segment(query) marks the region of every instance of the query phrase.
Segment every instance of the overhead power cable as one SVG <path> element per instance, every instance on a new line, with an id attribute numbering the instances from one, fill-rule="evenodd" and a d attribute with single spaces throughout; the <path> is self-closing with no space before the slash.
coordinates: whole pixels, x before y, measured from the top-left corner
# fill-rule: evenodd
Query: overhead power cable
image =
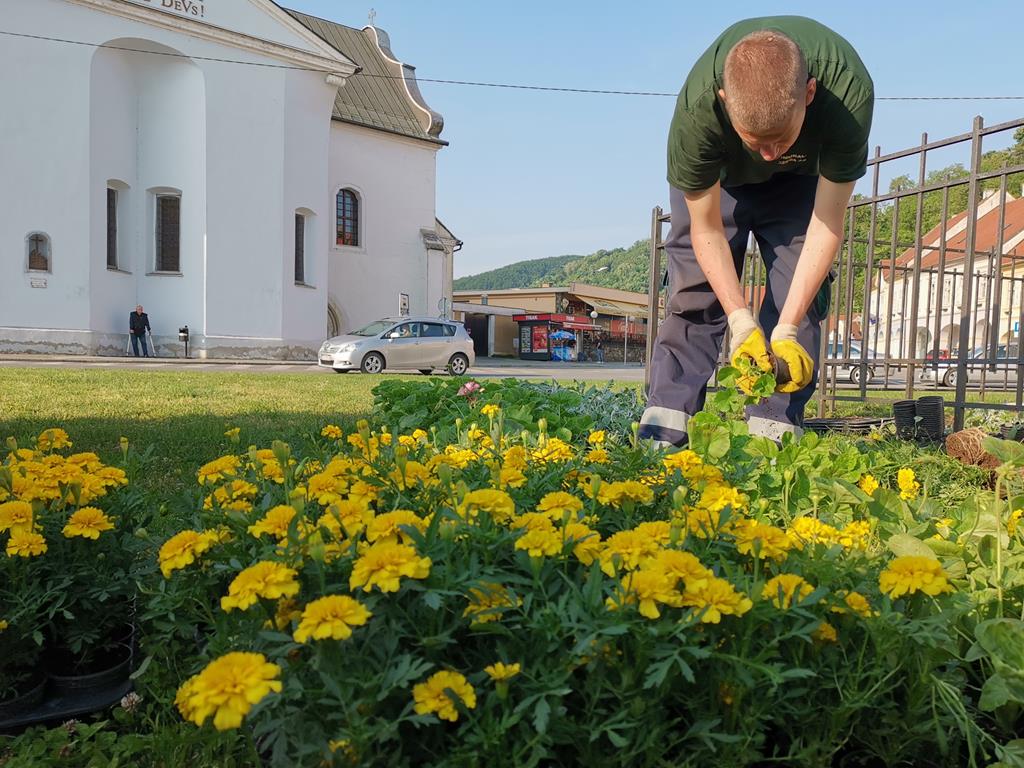
<path id="1" fill-rule="evenodd" d="M 1 30 L 0 35 L 58 43 L 108 49 L 136 53 L 256 67 L 317 72 L 325 72 L 320 69 L 290 65 L 194 55 L 168 51 L 159 51 L 102 43 L 97 43 Z M 433 78 L 428 78 L 416 75 L 417 82 L 425 83 L 518 90 L 603 95 L 654 97 L 677 97 L 676 92 L 565 87 Z M 875 101 L 1024 101 L 1024 95 L 952 95 L 948 96 L 876 96 Z M 353 77 L 392 79 L 403 79 L 404 75 L 389 75 L 359 71 Z"/>

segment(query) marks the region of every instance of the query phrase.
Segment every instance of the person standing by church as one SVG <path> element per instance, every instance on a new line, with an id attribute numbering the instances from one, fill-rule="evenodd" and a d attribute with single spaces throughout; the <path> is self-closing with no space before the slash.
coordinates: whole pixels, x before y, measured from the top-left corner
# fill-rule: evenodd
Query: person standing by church
<path id="1" fill-rule="evenodd" d="M 139 357 L 139 346 L 141 342 L 142 356 L 149 357 L 146 339 L 146 333 L 151 331 L 148 315 L 143 310 L 143 305 L 137 305 L 134 312 L 130 313 L 130 338 L 134 356 Z"/>

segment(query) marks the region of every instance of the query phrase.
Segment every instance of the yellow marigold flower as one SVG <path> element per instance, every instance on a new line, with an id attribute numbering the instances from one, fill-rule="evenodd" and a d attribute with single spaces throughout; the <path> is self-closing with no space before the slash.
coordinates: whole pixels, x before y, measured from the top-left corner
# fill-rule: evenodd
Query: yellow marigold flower
<path id="1" fill-rule="evenodd" d="M 767 582 L 764 586 L 761 594 L 762 598 L 770 600 L 776 607 L 784 610 L 789 608 L 793 605 L 802 601 L 813 592 L 814 587 L 800 576 L 795 574 L 780 574 Z"/>
<path id="2" fill-rule="evenodd" d="M 263 625 L 268 628 L 275 628 L 281 632 L 290 626 L 292 621 L 301 618 L 302 612 L 301 608 L 296 600 L 292 598 L 283 598 L 277 601 L 274 618 L 272 622 L 269 620 Z"/>
<path id="3" fill-rule="evenodd" d="M 224 432 L 224 436 L 232 440 L 234 440 L 238 438 L 240 434 L 240 427 L 234 427 L 229 429 Z"/>
<path id="4" fill-rule="evenodd" d="M 497 662 L 484 668 L 484 670 L 493 681 L 506 681 L 518 675 L 521 671 L 521 663 L 506 664 L 502 662 Z"/>
<path id="5" fill-rule="evenodd" d="M 755 556 L 760 559 L 772 559 L 778 561 L 785 560 L 792 545 L 791 540 L 783 530 L 774 526 L 747 519 L 739 522 L 732 528 L 736 550 L 741 554 Z"/>
<path id="6" fill-rule="evenodd" d="M 428 437 L 428 433 L 422 429 L 418 428 L 413 431 L 411 435 L 413 439 L 420 443 L 425 443 Z"/>
<path id="7" fill-rule="evenodd" d="M 603 445 L 606 440 L 606 434 L 605 430 L 594 430 L 588 436 L 587 441 L 589 445 L 596 446 Z"/>
<path id="8" fill-rule="evenodd" d="M 833 544 L 838 541 L 840 534 L 834 527 L 822 522 L 816 518 L 809 516 L 804 516 L 793 520 L 788 529 L 789 536 L 795 546 L 802 549 L 804 544 L 813 543 Z"/>
<path id="9" fill-rule="evenodd" d="M 827 622 L 822 622 L 812 633 L 812 637 L 819 642 L 837 642 L 838 637 L 836 629 L 832 625 Z"/>
<path id="10" fill-rule="evenodd" d="M 105 487 L 123 486 L 128 484 L 128 480 L 125 471 L 117 467 L 103 466 L 94 471 L 94 476 L 100 479 Z"/>
<path id="11" fill-rule="evenodd" d="M 903 468 L 898 471 L 897 481 L 900 491 L 900 498 L 908 501 L 916 499 L 920 488 L 920 484 L 916 480 L 914 471 L 909 468 Z"/>
<path id="12" fill-rule="evenodd" d="M 37 449 L 41 451 L 50 451 L 70 448 L 73 444 L 70 440 L 67 432 L 61 428 L 49 428 L 40 433 L 36 440 Z"/>
<path id="13" fill-rule="evenodd" d="M 398 436 L 398 445 L 403 447 L 410 448 L 417 446 L 417 441 L 410 435 L 403 435 Z"/>
<path id="14" fill-rule="evenodd" d="M 615 576 L 617 571 L 634 570 L 643 566 L 656 555 L 660 548 L 658 541 L 635 530 L 627 530 L 615 533 L 605 542 L 600 558 L 601 568 L 608 576 Z"/>
<path id="15" fill-rule="evenodd" d="M 722 578 L 712 577 L 686 590 L 681 597 L 680 602 L 681 606 L 694 608 L 698 612 L 703 611 L 700 622 L 719 624 L 723 615 L 741 616 L 751 609 L 752 601 L 741 592 L 737 591 L 730 582 Z"/>
<path id="16" fill-rule="evenodd" d="M 681 606 L 681 594 L 675 590 L 674 581 L 664 572 L 658 569 L 643 569 L 626 573 L 616 594 L 606 599 L 606 606 L 611 610 L 616 610 L 624 605 L 636 604 L 641 615 L 647 618 L 655 619 L 660 617 L 659 603 L 674 607 Z"/>
<path id="17" fill-rule="evenodd" d="M 258 538 L 264 533 L 268 533 L 280 540 L 287 537 L 290 525 L 296 514 L 295 509 L 288 505 L 276 505 L 267 511 L 265 516 L 247 529 L 250 534 Z"/>
<path id="18" fill-rule="evenodd" d="M 341 428 L 336 425 L 328 424 L 322 428 L 320 435 L 324 437 L 335 440 L 339 440 L 343 435 Z"/>
<path id="19" fill-rule="evenodd" d="M 505 451 L 502 457 L 503 466 L 515 469 L 522 471 L 528 468 L 529 456 L 525 447 L 517 445 L 509 448 Z"/>
<path id="20" fill-rule="evenodd" d="M 947 580 L 947 575 L 937 559 L 923 556 L 902 556 L 894 559 L 880 575 L 879 582 L 880 590 L 894 599 L 906 594 L 912 594 L 919 591 L 932 596 L 953 591 Z"/>
<path id="21" fill-rule="evenodd" d="M 1024 514 L 1024 510 L 1018 509 L 1011 513 L 1007 521 L 1007 531 L 1010 538 L 1015 537 L 1020 520 Z"/>
<path id="22" fill-rule="evenodd" d="M 551 518 L 542 512 L 531 512 L 517 515 L 512 518 L 509 522 L 508 527 L 514 530 L 537 530 L 554 531 L 554 524 Z"/>
<path id="23" fill-rule="evenodd" d="M 671 536 L 671 525 L 670 521 L 659 520 L 641 523 L 633 529 L 641 536 L 647 536 L 659 544 L 666 545 L 670 542 Z"/>
<path id="24" fill-rule="evenodd" d="M 719 483 L 707 486 L 703 491 L 700 500 L 696 503 L 697 508 L 705 510 L 712 514 L 720 512 L 727 506 L 737 513 L 746 508 L 747 501 L 746 497 L 736 489 L 725 484 Z"/>
<path id="25" fill-rule="evenodd" d="M 202 672 L 186 681 L 179 689 L 175 699 L 176 704 L 183 717 L 200 726 L 213 714 L 214 728 L 221 731 L 239 727 L 253 706 L 272 692 L 281 692 L 282 684 L 278 679 L 281 671 L 280 667 L 267 661 L 266 657 L 259 653 L 241 652 L 231 652 L 212 661 Z"/>
<path id="26" fill-rule="evenodd" d="M 662 463 L 666 470 L 670 471 L 679 470 L 685 477 L 686 472 L 697 468 L 703 465 L 702 459 L 693 451 L 689 449 L 684 449 L 670 454 L 662 459 Z"/>
<path id="27" fill-rule="evenodd" d="M 67 463 L 81 466 L 87 471 L 92 472 L 98 470 L 103 466 L 98 457 L 94 452 L 80 452 L 75 454 L 69 455 L 66 459 Z"/>
<path id="28" fill-rule="evenodd" d="M 47 551 L 47 545 L 43 536 L 37 532 L 29 531 L 19 531 L 11 534 L 8 540 L 5 553 L 10 557 L 18 556 L 26 558 L 41 555 Z"/>
<path id="29" fill-rule="evenodd" d="M 873 494 L 880 486 L 876 479 L 870 474 L 863 475 L 858 484 L 862 491 L 869 496 L 872 496 Z"/>
<path id="30" fill-rule="evenodd" d="M 625 481 L 619 481 L 602 484 L 598 492 L 597 498 L 600 503 L 620 508 L 627 501 L 642 504 L 650 504 L 653 500 L 653 492 L 650 487 L 638 481 L 629 480 Z"/>
<path id="31" fill-rule="evenodd" d="M 543 513 L 556 522 L 560 522 L 567 516 L 574 520 L 583 508 L 583 502 L 572 494 L 562 491 L 556 491 L 545 494 L 539 501 L 536 508 L 538 512 Z"/>
<path id="32" fill-rule="evenodd" d="M 320 517 L 317 521 L 317 526 L 327 529 L 336 539 L 351 538 L 357 536 L 372 520 L 374 515 L 368 504 L 362 499 L 342 499 L 332 504 Z"/>
<path id="33" fill-rule="evenodd" d="M 407 460 L 400 469 L 397 465 L 387 476 L 401 489 L 403 490 L 429 486 L 435 481 L 429 469 L 420 462 L 413 460 Z"/>
<path id="34" fill-rule="evenodd" d="M 292 597 L 298 593 L 300 586 L 296 580 L 297 572 L 280 563 L 269 561 L 260 561 L 240 572 L 228 586 L 228 595 L 221 598 L 221 606 L 224 611 L 230 611 L 234 609 L 244 610 L 256 603 L 259 598 L 275 600 L 284 597 Z"/>
<path id="35" fill-rule="evenodd" d="M 416 515 L 412 510 L 400 509 L 374 517 L 366 527 L 366 539 L 372 543 L 379 541 L 387 541 L 395 543 L 400 541 L 407 544 L 413 544 L 413 539 L 402 528 L 403 526 L 413 528 L 423 533 L 428 529 L 429 521 Z"/>
<path id="36" fill-rule="evenodd" d="M 564 526 L 562 533 L 565 541 L 572 544 L 574 556 L 585 566 L 589 566 L 600 557 L 602 546 L 600 534 L 582 523 L 572 522 Z"/>
<path id="37" fill-rule="evenodd" d="M 350 589 L 362 588 L 364 592 L 370 592 L 375 585 L 383 592 L 394 592 L 399 589 L 401 577 L 420 579 L 426 578 L 429 574 L 432 563 L 430 557 L 420 557 L 414 547 L 385 541 L 381 541 L 372 545 L 355 561 L 350 578 Z"/>
<path id="38" fill-rule="evenodd" d="M 330 639 L 343 640 L 352 636 L 352 627 L 365 625 L 372 615 L 362 604 L 350 597 L 342 595 L 329 595 L 308 603 L 303 611 L 300 623 L 294 634 L 295 642 L 304 643 L 311 639 L 316 640 Z"/>
<path id="39" fill-rule="evenodd" d="M 697 507 L 687 507 L 682 514 L 688 531 L 700 539 L 714 538 L 721 531 L 726 531 L 731 527 L 729 523 L 722 523 L 722 515 L 720 511 L 712 512 L 705 508 Z"/>
<path id="40" fill-rule="evenodd" d="M 26 501 L 17 500 L 0 503 L 0 533 L 9 531 L 13 534 L 23 532 L 27 533 L 33 530 L 34 515 L 32 505 Z"/>
<path id="41" fill-rule="evenodd" d="M 870 539 L 871 529 L 871 524 L 867 521 L 853 521 L 847 525 L 838 533 L 837 538 L 838 542 L 845 548 L 849 549 L 854 548 L 862 549 L 866 548 Z"/>
<path id="42" fill-rule="evenodd" d="M 462 614 L 465 617 L 471 617 L 474 623 L 487 623 L 499 620 L 506 609 L 515 608 L 522 604 L 522 600 L 518 598 L 513 599 L 507 588 L 500 584 L 485 582 L 476 587 L 470 588 L 468 592 L 469 603 Z"/>
<path id="43" fill-rule="evenodd" d="M 5 620 L 0 620 L 0 632 L 4 631 L 5 630 L 9 627 L 9 623 Z"/>
<path id="44" fill-rule="evenodd" d="M 513 467 L 503 466 L 500 470 L 500 474 L 499 483 L 503 489 L 505 487 L 519 488 L 525 485 L 527 479 L 524 473 L 519 469 Z"/>
<path id="45" fill-rule="evenodd" d="M 587 462 L 593 464 L 606 464 L 610 462 L 610 456 L 607 450 L 600 448 L 592 448 L 586 455 Z"/>
<path id="46" fill-rule="evenodd" d="M 426 714 L 435 713 L 440 719 L 456 722 L 459 716 L 455 701 L 456 698 L 468 709 L 476 708 L 476 693 L 463 675 L 457 672 L 444 670 L 431 675 L 425 682 L 417 684 L 413 687 L 414 711 L 418 714 Z"/>
<path id="47" fill-rule="evenodd" d="M 830 610 L 835 613 L 844 614 L 848 610 L 862 617 L 866 618 L 879 615 L 877 611 L 873 611 L 867 599 L 862 595 L 855 591 L 848 592 L 841 591 L 836 594 L 844 600 L 844 606 L 833 606 Z"/>
<path id="48" fill-rule="evenodd" d="M 252 502 L 258 491 L 257 486 L 244 480 L 234 479 L 219 487 L 204 499 L 204 510 L 210 510 L 214 508 L 214 501 L 219 508 L 247 512 L 252 509 Z"/>
<path id="49" fill-rule="evenodd" d="M 476 519 L 480 511 L 487 512 L 497 524 L 503 524 L 509 521 L 515 513 L 515 503 L 509 494 L 504 491 L 493 489 L 482 489 L 468 492 L 458 506 L 457 511 L 460 516 L 468 521 Z"/>
<path id="50" fill-rule="evenodd" d="M 236 456 L 232 455 L 225 455 L 203 465 L 199 470 L 197 474 L 197 478 L 200 485 L 213 484 L 227 477 L 232 477 L 236 475 L 241 460 Z"/>
<path id="51" fill-rule="evenodd" d="M 686 589 L 692 591 L 697 589 L 708 582 L 713 576 L 712 571 L 701 564 L 698 558 L 693 553 L 677 550 L 666 549 L 657 552 L 648 567 L 652 569 L 659 569 L 672 579 L 674 586 L 680 579 L 684 582 Z"/>
<path id="52" fill-rule="evenodd" d="M 544 463 L 570 461 L 573 457 L 573 452 L 571 446 L 558 438 L 548 438 L 544 444 L 532 452 L 532 457 L 539 462 Z"/>
<path id="53" fill-rule="evenodd" d="M 114 525 L 104 512 L 94 507 L 83 507 L 72 513 L 62 531 L 63 535 L 67 538 L 80 537 L 96 540 L 103 531 L 114 530 Z"/>
<path id="54" fill-rule="evenodd" d="M 325 470 L 325 471 L 311 475 L 307 482 L 307 491 L 308 497 L 323 506 L 327 506 L 341 501 L 342 495 L 348 492 L 349 484 L 347 480 Z"/>
<path id="55" fill-rule="evenodd" d="M 162 572 L 165 578 L 169 578 L 173 571 L 183 568 L 193 563 L 197 557 L 207 551 L 218 539 L 217 534 L 212 532 L 199 532 L 192 530 L 184 530 L 173 536 L 162 545 L 158 554 L 158 561 Z"/>
<path id="56" fill-rule="evenodd" d="M 525 551 L 532 558 L 537 558 L 555 556 L 561 552 L 563 543 L 561 534 L 552 527 L 545 529 L 529 529 L 516 540 L 515 549 Z"/>
<path id="57" fill-rule="evenodd" d="M 496 404 L 492 403 L 488 403 L 481 408 L 481 414 L 489 418 L 495 417 L 501 412 L 501 408 Z"/>

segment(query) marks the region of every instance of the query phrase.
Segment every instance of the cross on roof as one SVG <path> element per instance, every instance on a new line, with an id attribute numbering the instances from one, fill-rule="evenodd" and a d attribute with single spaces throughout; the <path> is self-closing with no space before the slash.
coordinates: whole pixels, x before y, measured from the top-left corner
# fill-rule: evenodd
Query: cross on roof
<path id="1" fill-rule="evenodd" d="M 375 19 L 377 15 L 375 9 L 371 8 L 368 15 L 369 26 L 374 26 Z"/>

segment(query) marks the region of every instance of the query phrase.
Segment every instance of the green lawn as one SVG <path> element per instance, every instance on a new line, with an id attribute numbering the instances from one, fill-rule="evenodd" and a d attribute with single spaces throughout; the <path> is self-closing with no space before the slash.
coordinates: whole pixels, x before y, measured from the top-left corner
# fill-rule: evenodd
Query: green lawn
<path id="1" fill-rule="evenodd" d="M 119 452 L 119 437 L 126 436 L 140 451 L 152 445 L 150 482 L 178 486 L 182 473 L 192 474 L 200 464 L 228 450 L 225 429 L 240 426 L 242 444 L 268 445 L 273 439 L 298 440 L 330 423 L 348 426 L 372 413 L 372 389 L 380 377 L 356 375 L 345 376 L 293 374 L 159 372 L 142 370 L 120 370 L 0 368 L 0 438 L 14 435 L 23 442 L 49 426 L 61 426 L 68 431 L 77 448 L 93 450 L 110 460 Z"/>
<path id="2" fill-rule="evenodd" d="M 223 432 L 228 428 L 240 426 L 242 444 L 266 446 L 274 439 L 296 442 L 330 422 L 349 428 L 357 419 L 372 416 L 372 390 L 381 376 L 353 375 L 344 376 L 270 373 L 166 372 L 139 370 L 52 369 L 0 367 L 0 439 L 11 435 L 24 442 L 49 426 L 65 427 L 79 448 L 93 450 L 110 460 L 118 451 L 119 437 L 126 436 L 138 450 L 153 449 L 148 484 L 178 486 L 183 475 L 192 476 L 199 465 L 230 449 Z M 899 399 L 899 393 L 877 393 L 866 403 L 839 403 L 840 415 L 889 415 L 891 400 Z M 988 402 L 1000 402 L 1013 397 L 1002 393 L 987 395 Z M 807 415 L 816 414 L 816 402 L 812 401 Z M 640 383 L 622 383 L 620 387 L 640 387 Z"/>

